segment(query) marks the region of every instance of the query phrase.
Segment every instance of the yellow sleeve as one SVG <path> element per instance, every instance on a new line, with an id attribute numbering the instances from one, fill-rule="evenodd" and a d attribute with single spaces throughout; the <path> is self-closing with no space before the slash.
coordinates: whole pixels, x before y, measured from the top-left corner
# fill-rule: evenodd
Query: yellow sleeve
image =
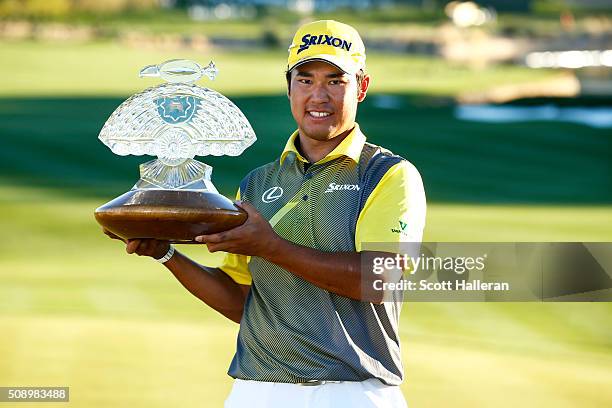
<path id="1" fill-rule="evenodd" d="M 252 281 L 250 272 L 248 268 L 248 264 L 250 257 L 243 255 L 228 253 L 227 252 L 222 263 L 219 267 L 222 271 L 232 278 L 236 283 L 244 285 L 250 285 Z M 240 200 L 240 191 L 239 189 L 236 195 L 236 200 Z"/>
<path id="2" fill-rule="evenodd" d="M 248 268 L 248 261 L 250 257 L 243 255 L 234 254 L 230 253 L 226 253 L 225 257 L 222 264 L 219 268 L 225 273 L 231 277 L 236 283 L 244 285 L 250 285 L 252 280 L 250 272 Z"/>
<path id="3" fill-rule="evenodd" d="M 389 244 L 396 244 L 404 242 L 421 242 L 425 224 L 426 208 L 426 202 L 424 189 L 421 177 L 417 169 L 409 161 L 404 160 L 389 169 L 369 196 L 358 218 L 355 233 L 355 245 L 357 251 L 368 250 L 388 250 Z M 369 243 L 379 243 L 388 245 L 369 245 Z"/>

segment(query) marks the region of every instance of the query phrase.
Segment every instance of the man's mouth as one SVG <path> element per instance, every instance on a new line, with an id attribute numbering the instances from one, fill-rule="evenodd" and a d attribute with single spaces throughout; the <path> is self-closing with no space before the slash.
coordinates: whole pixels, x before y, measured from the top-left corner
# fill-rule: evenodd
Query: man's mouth
<path id="1" fill-rule="evenodd" d="M 322 111 L 307 111 L 307 112 L 311 117 L 316 118 L 324 118 L 330 116 L 331 114 L 330 112 Z"/>

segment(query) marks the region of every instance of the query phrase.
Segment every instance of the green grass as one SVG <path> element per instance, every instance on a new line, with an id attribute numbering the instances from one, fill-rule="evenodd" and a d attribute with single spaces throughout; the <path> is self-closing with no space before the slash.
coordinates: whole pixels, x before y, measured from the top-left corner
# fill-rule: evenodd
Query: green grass
<path id="1" fill-rule="evenodd" d="M 72 407 L 105 407 L 220 406 L 232 383 L 225 374 L 233 352 L 237 326 L 206 307 L 184 290 L 168 271 L 149 259 L 125 255 L 122 245 L 103 236 L 93 217 L 93 209 L 134 185 L 141 157 L 116 157 L 95 138 L 105 119 L 126 96 L 156 82 L 136 79 L 137 68 L 172 57 L 165 53 L 140 51 L 104 43 L 81 45 L 21 43 L 1 43 L 0 75 L 0 225 L 6 236 L 0 243 L 0 385 L 70 385 Z M 371 55 L 369 60 L 375 86 L 361 109 L 359 121 L 371 140 L 411 159 L 423 174 L 429 199 L 426 241 L 612 241 L 611 141 L 609 132 L 571 124 L 535 122 L 500 126 L 456 121 L 444 98 L 471 88 L 485 89 L 495 83 L 542 79 L 551 73 L 506 67 L 480 73 L 448 66 L 433 60 Z M 402 388 L 412 406 L 595 407 L 612 405 L 612 348 L 611 305 L 604 303 L 407 303 L 400 323 L 406 378 Z M 274 159 L 293 125 L 284 95 L 283 53 L 232 53 L 213 55 L 222 70 L 215 88 L 231 96 L 251 120 L 259 139 L 241 158 L 203 159 L 214 166 L 213 180 L 223 193 L 231 196 L 244 173 L 254 166 Z M 213 265 L 220 261 L 198 245 L 181 248 L 199 262 Z M 382 109 L 376 99 L 392 92 L 400 109 Z"/>
<path id="2" fill-rule="evenodd" d="M 238 50 L 228 51 L 213 49 L 204 53 L 189 51 L 153 51 L 126 47 L 115 43 L 101 42 L 82 44 L 26 42 L 0 42 L 0 51 L 3 61 L 0 71 L 0 96 L 126 96 L 159 83 L 157 79 L 138 79 L 138 71 L 146 65 L 156 64 L 172 58 L 190 58 L 204 64 L 213 59 L 219 68 L 219 74 L 215 81 L 201 80 L 200 85 L 211 87 L 227 95 L 277 95 L 286 92 L 285 75 L 287 51 Z M 395 54 L 368 53 L 368 70 L 373 76 L 372 92 L 412 93 L 442 95 L 453 95 L 459 92 L 483 90 L 495 85 L 526 81 L 536 81 L 556 76 L 554 72 L 543 70 L 530 70 L 520 67 L 498 67 L 475 72 L 467 68 L 449 66 L 438 60 L 424 57 L 407 57 Z"/>

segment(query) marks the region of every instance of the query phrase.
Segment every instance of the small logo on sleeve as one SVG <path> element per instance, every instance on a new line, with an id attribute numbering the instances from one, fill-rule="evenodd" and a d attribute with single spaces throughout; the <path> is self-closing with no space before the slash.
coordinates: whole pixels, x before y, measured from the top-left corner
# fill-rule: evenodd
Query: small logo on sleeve
<path id="1" fill-rule="evenodd" d="M 264 203 L 269 203 L 277 200 L 282 196 L 284 192 L 282 188 L 277 186 L 275 186 L 267 190 L 263 193 L 261 198 Z"/>
<path id="2" fill-rule="evenodd" d="M 391 232 L 396 233 L 403 235 L 406 235 L 408 232 L 407 228 L 408 224 L 407 223 L 402 221 L 403 220 L 398 220 L 399 222 L 399 229 L 395 228 L 391 228 Z"/>

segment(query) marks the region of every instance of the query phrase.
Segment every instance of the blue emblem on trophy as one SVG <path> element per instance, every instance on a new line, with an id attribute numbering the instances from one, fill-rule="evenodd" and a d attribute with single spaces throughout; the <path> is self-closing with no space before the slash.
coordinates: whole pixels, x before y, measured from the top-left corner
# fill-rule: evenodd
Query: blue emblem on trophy
<path id="1" fill-rule="evenodd" d="M 156 100 L 157 110 L 160 116 L 166 123 L 175 124 L 187 121 L 191 118 L 197 108 L 199 100 L 197 100 L 192 96 L 175 96 L 173 97 L 163 97 Z"/>

